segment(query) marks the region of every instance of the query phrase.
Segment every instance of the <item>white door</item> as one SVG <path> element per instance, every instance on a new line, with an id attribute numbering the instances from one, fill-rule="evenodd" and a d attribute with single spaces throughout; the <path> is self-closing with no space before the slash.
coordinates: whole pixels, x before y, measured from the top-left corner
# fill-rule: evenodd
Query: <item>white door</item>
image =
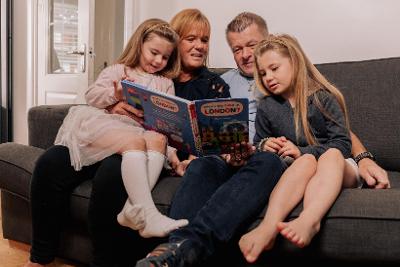
<path id="1" fill-rule="evenodd" d="M 85 103 L 84 94 L 89 84 L 93 79 L 93 63 L 94 59 L 93 46 L 94 12 L 94 0 L 39 0 L 38 4 L 38 37 L 37 41 L 38 45 L 37 62 L 38 62 L 37 73 L 38 94 L 37 95 L 38 105 L 43 105 L 75 103 Z"/>

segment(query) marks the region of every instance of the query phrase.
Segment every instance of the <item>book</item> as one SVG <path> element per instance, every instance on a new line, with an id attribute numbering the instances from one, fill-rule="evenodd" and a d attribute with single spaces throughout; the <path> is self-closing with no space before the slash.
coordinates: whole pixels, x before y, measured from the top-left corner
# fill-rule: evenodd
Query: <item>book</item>
<path id="1" fill-rule="evenodd" d="M 183 151 L 196 156 L 203 156 L 213 154 L 218 154 L 229 153 L 230 147 L 237 143 L 249 141 L 248 119 L 249 121 L 248 98 L 230 98 L 208 99 L 191 101 L 151 89 L 128 80 L 121 81 L 124 95 L 128 103 L 138 109 L 142 109 L 144 113 L 144 128 L 148 130 L 153 130 L 163 134 L 168 137 L 168 144 L 178 150 Z"/>

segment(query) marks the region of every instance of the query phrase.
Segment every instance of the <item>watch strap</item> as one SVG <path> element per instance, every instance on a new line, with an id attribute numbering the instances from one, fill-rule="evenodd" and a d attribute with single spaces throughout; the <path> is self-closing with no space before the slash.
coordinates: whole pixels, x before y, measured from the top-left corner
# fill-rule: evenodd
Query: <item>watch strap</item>
<path id="1" fill-rule="evenodd" d="M 355 162 L 358 164 L 359 162 L 360 161 L 365 158 L 368 158 L 375 161 L 375 157 L 373 156 L 371 152 L 367 151 L 363 152 L 354 157 Z"/>

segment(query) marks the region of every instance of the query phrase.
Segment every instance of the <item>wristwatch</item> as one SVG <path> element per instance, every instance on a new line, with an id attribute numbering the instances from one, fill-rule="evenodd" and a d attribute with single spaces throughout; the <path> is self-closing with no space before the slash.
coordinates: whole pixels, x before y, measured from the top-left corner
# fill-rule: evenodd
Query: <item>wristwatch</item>
<path id="1" fill-rule="evenodd" d="M 354 159 L 358 166 L 359 161 L 360 161 L 365 158 L 368 158 L 374 161 L 376 161 L 375 157 L 373 156 L 371 152 L 367 151 L 363 152 L 354 157 Z"/>

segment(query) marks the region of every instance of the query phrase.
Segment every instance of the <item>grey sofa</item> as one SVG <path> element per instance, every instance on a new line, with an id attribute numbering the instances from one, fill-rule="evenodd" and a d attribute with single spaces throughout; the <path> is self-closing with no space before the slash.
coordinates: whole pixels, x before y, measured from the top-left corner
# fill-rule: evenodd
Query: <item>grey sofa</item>
<path id="1" fill-rule="evenodd" d="M 268 266 L 276 259 L 349 263 L 364 263 L 368 262 L 392 265 L 400 264 L 400 115 L 400 57 L 365 61 L 332 63 L 317 65 L 321 72 L 340 88 L 345 95 L 350 115 L 352 130 L 357 134 L 368 149 L 376 156 L 378 163 L 388 171 L 392 186 L 390 190 L 347 189 L 342 192 L 324 220 L 320 232 L 309 247 L 303 250 L 297 249 L 279 237 L 273 251 L 264 254 L 256 266 Z M 28 113 L 29 129 L 29 146 L 13 143 L 0 143 L 0 177 L 2 220 L 4 238 L 29 243 L 31 235 L 29 197 L 29 188 L 31 176 L 36 160 L 52 143 L 59 127 L 70 106 L 65 104 L 56 106 L 41 106 L 32 108 Z M 59 256 L 83 263 L 89 263 L 91 247 L 86 226 L 88 201 L 92 184 L 88 181 L 77 188 L 71 198 L 71 218 L 63 234 Z M 153 192 L 155 202 L 163 212 L 167 212 L 171 199 L 180 178 L 164 177 L 160 181 Z M 291 218 L 298 216 L 301 205 L 290 214 Z M 243 261 L 235 259 L 235 265 L 244 265 Z M 237 259 L 241 258 L 236 249 L 235 254 Z M 216 257 L 215 262 L 221 260 Z"/>

